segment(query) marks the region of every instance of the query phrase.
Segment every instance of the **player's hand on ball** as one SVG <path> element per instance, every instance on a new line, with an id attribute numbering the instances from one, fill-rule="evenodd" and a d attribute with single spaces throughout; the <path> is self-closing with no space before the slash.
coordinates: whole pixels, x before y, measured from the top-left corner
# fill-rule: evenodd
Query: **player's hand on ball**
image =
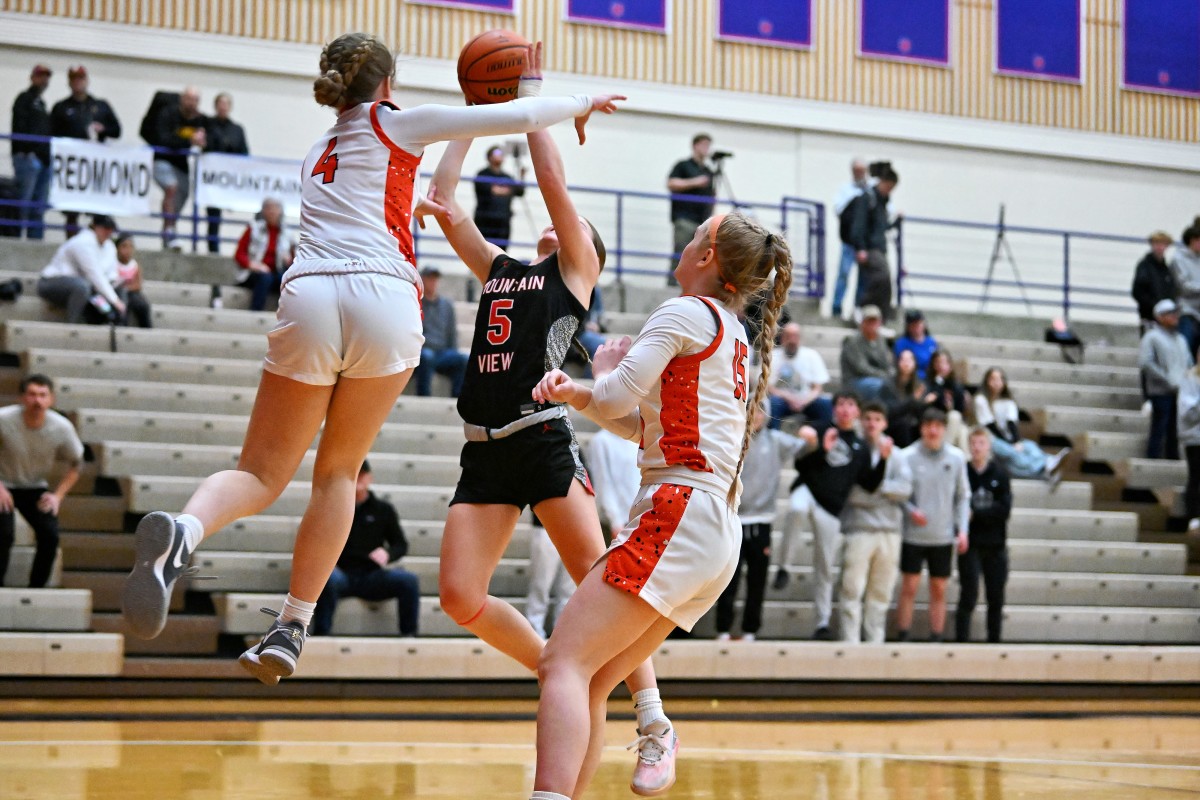
<path id="1" fill-rule="evenodd" d="M 545 374 L 543 378 L 534 388 L 532 392 L 533 399 L 539 403 L 567 403 L 573 398 L 577 385 L 563 370 L 555 369 Z"/>
<path id="2" fill-rule="evenodd" d="M 591 108 L 584 114 L 575 118 L 575 125 L 580 145 L 584 145 L 586 138 L 585 127 L 591 115 L 595 110 L 607 114 L 613 114 L 617 109 L 616 101 L 623 101 L 627 99 L 624 95 L 607 94 L 593 96 Z"/>
<path id="3" fill-rule="evenodd" d="M 524 68 L 520 77 L 521 80 L 542 80 L 542 69 L 543 43 L 539 41 L 528 46 Z"/>
<path id="4" fill-rule="evenodd" d="M 629 336 L 624 336 L 618 339 L 612 339 L 605 342 L 598 347 L 592 359 L 592 365 L 593 375 L 597 380 L 607 374 L 613 371 L 628 352 L 633 341 Z"/>

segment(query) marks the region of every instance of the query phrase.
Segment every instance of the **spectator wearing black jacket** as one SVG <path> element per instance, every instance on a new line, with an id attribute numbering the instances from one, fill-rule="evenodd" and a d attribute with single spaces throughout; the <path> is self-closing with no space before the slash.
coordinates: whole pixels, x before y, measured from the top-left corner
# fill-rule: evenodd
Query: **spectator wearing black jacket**
<path id="1" fill-rule="evenodd" d="M 371 602 L 397 599 L 400 637 L 417 636 L 420 605 L 419 581 L 416 575 L 399 567 L 387 565 L 405 556 L 409 548 L 395 509 L 391 504 L 374 496 L 370 491 L 372 476 L 369 463 L 364 461 L 356 482 L 356 506 L 352 525 L 342 554 L 316 604 L 310 632 L 314 635 L 328 635 L 331 631 L 337 604 L 341 597 L 358 597 Z"/>
<path id="2" fill-rule="evenodd" d="M 991 455 L 991 437 L 986 429 L 977 426 L 969 435 L 970 459 L 967 465 L 968 479 L 971 491 L 971 514 L 968 537 L 968 549 L 958 556 L 960 594 L 956 612 L 956 637 L 958 642 L 970 641 L 971 618 L 978 598 L 980 574 L 984 581 L 987 605 L 987 642 L 1000 643 L 1008 568 L 1008 553 L 1006 543 L 1006 530 L 1012 507 L 1011 483 L 1007 472 Z"/>
<path id="3" fill-rule="evenodd" d="M 36 141 L 14 138 L 11 143 L 12 160 L 19 201 L 24 204 L 18 210 L 26 238 L 40 240 L 44 234 L 43 216 L 48 197 L 52 167 L 49 140 Z M 48 137 L 51 131 L 50 116 L 43 95 L 52 74 L 48 67 L 39 63 L 31 71 L 30 86 L 16 97 L 12 109 L 12 134 L 17 135 Z"/>
<path id="4" fill-rule="evenodd" d="M 1137 304 L 1142 333 L 1146 332 L 1154 323 L 1154 306 L 1161 300 L 1166 299 L 1177 300 L 1178 290 L 1175 278 L 1165 258 L 1166 251 L 1173 241 L 1171 235 L 1160 230 L 1151 234 L 1148 238 L 1150 249 L 1137 264 L 1131 292 L 1133 298 Z"/>
<path id="5" fill-rule="evenodd" d="M 68 69 L 68 77 L 71 94 L 53 106 L 50 117 L 50 136 L 91 140 L 101 142 L 121 137 L 121 124 L 108 103 L 89 94 L 89 78 L 86 68 L 81 65 Z M 81 230 L 78 221 L 80 211 L 64 211 L 67 239 L 73 236 Z"/>
<path id="6" fill-rule="evenodd" d="M 833 401 L 833 424 L 817 428 L 804 426 L 798 436 L 806 442 L 806 449 L 794 460 L 798 475 L 791 487 L 791 508 L 785 532 L 784 552 L 775 579 L 774 588 L 781 589 L 787 585 L 788 546 L 795 540 L 799 523 L 807 517 L 814 533 L 814 601 L 816 617 L 815 640 L 831 640 L 832 597 L 834 578 L 840 561 L 843 542 L 840 525 L 840 515 L 855 484 L 871 493 L 882 483 L 886 462 L 872 465 L 870 449 L 856 431 L 861 405 L 854 393 L 842 392 L 835 395 Z"/>
<path id="7" fill-rule="evenodd" d="M 190 194 L 189 150 L 194 147 L 202 149 L 207 145 L 206 117 L 199 111 L 200 95 L 195 87 L 186 87 L 180 95 L 179 104 L 162 108 L 156 124 L 155 145 L 173 152 L 155 151 L 153 164 L 155 181 L 164 193 L 162 205 L 163 224 L 162 233 L 164 247 L 171 246 L 174 239 L 177 219 Z"/>
<path id="8" fill-rule="evenodd" d="M 889 165 L 880 172 L 877 183 L 852 200 L 845 212 L 850 220 L 849 243 L 855 250 L 855 259 L 859 266 L 859 280 L 862 288 L 857 295 L 858 306 L 874 305 L 880 308 L 886 321 L 891 319 L 893 294 L 891 275 L 887 255 L 887 231 L 899 224 L 900 216 L 893 222 L 889 220 L 888 207 L 890 196 L 898 183 L 898 175 Z"/>
<path id="9" fill-rule="evenodd" d="M 215 115 L 206 120 L 206 141 L 205 152 L 245 155 L 249 154 L 244 128 L 230 119 L 233 98 L 227 93 L 222 92 L 215 97 L 214 104 Z M 206 207 L 208 249 L 209 253 L 218 253 L 220 245 L 220 231 L 222 208 Z"/>
<path id="10" fill-rule="evenodd" d="M 516 179 L 502 170 L 505 153 L 504 147 L 497 144 L 488 149 L 487 156 L 488 165 L 477 173 L 477 179 L 474 185 L 477 203 L 473 219 L 486 240 L 503 248 L 509 246 L 511 235 L 512 199 L 524 196 L 525 187 Z M 525 166 L 518 164 L 520 180 L 524 180 L 526 172 Z"/>

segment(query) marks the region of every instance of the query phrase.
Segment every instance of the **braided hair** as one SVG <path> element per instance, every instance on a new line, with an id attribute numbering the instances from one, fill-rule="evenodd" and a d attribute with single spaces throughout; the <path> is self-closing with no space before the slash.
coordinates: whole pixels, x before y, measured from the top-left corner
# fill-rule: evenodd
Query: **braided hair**
<path id="1" fill-rule="evenodd" d="M 319 63 L 321 74 L 314 82 L 314 96 L 318 104 L 340 109 L 366 102 L 372 98 L 380 82 L 394 73 L 395 66 L 392 54 L 382 42 L 370 34 L 362 33 L 350 33 L 340 36 L 325 46 L 321 54 Z"/>

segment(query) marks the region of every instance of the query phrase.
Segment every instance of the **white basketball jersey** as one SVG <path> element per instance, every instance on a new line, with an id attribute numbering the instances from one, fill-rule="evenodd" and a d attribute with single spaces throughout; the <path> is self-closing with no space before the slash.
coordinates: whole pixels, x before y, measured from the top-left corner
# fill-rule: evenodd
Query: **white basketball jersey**
<path id="1" fill-rule="evenodd" d="M 735 477 L 744 435 L 750 391 L 748 377 L 749 348 L 745 330 L 734 314 L 706 297 L 686 297 L 670 300 L 676 314 L 686 314 L 688 331 L 671 331 L 680 340 L 682 353 L 685 342 L 703 341 L 706 332 L 716 330 L 710 344 L 698 353 L 676 356 L 666 365 L 656 386 L 638 402 L 643 428 L 639 465 L 643 474 L 643 483 L 681 483 L 706 488 L 724 497 Z M 657 324 L 652 313 L 643 334 Z"/>
<path id="2" fill-rule="evenodd" d="M 385 100 L 356 105 L 339 115 L 337 122 L 310 150 L 302 165 L 301 218 L 297 261 L 352 260 L 367 264 L 405 261 L 411 270 L 416 261 L 410 225 L 414 185 L 421 158 L 402 149 L 388 138 L 378 119 L 380 107 L 396 108 Z"/>

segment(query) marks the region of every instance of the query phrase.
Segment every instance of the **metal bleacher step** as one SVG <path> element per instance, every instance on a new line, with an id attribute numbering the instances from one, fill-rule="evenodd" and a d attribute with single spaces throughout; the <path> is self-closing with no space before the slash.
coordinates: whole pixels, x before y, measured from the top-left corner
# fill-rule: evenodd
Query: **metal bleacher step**
<path id="1" fill-rule="evenodd" d="M 266 351 L 266 337 L 260 334 L 244 334 L 198 331 L 180 331 L 118 327 L 114 334 L 117 352 L 159 356 L 211 357 L 260 361 Z M 8 320 L 0 328 L 0 349 L 12 352 L 20 352 L 35 347 L 108 352 L 112 347 L 109 326 L 79 325 L 51 322 Z"/>
<path id="2" fill-rule="evenodd" d="M 124 531 L 125 515 L 127 503 L 124 497 L 91 496 L 69 495 L 62 504 L 59 516 L 60 528 L 65 531 Z"/>
<path id="3" fill-rule="evenodd" d="M 117 385 L 128 382 L 163 382 L 171 384 L 204 384 L 229 388 L 248 387 L 254 392 L 262 371 L 261 362 L 251 360 L 183 355 L 173 356 L 118 352 L 109 352 L 107 345 L 101 350 L 89 351 L 56 349 L 35 345 L 22 350 L 22 365 L 26 372 L 41 372 L 55 376 L 80 377 L 94 377 L 100 375 Z M 128 407 L 123 403 L 118 407 Z"/>
<path id="4" fill-rule="evenodd" d="M 0 632 L 0 674 L 14 676 L 50 676 L 54 677 L 89 676 L 115 676 L 121 674 L 123 668 L 124 637 L 115 634 L 99 633 Z"/>
<path id="5" fill-rule="evenodd" d="M 1132 489 L 1154 489 L 1167 488 L 1176 489 L 1183 486 L 1187 479 L 1187 467 L 1186 462 L 1164 459 L 1130 458 L 1111 462 L 1115 472 L 1124 482 L 1125 486 Z"/>
<path id="6" fill-rule="evenodd" d="M 13 546 L 10 551 L 10 556 L 6 576 L 0 576 L 3 581 L 2 585 L 14 588 L 27 588 L 29 584 L 30 573 L 36 550 L 35 546 L 22 544 Z M 57 552 L 47 585 L 51 587 L 62 587 L 63 559 L 61 547 Z"/>
<path id="7" fill-rule="evenodd" d="M 1073 406 L 1059 406 L 1049 405 L 1030 412 L 1034 422 L 1044 433 L 1065 436 L 1074 436 L 1093 431 L 1135 434 L 1144 434 L 1148 429 L 1148 420 L 1137 410 L 1119 410 L 1107 408 L 1088 408 Z"/>
<path id="8" fill-rule="evenodd" d="M 978 385 L 989 368 L 996 367 L 1003 369 L 1010 382 L 1031 382 L 1071 384 L 1101 387 L 1118 387 L 1136 390 L 1139 386 L 1139 371 L 1135 365 L 1115 366 L 1100 364 L 1071 365 L 1063 362 L 1060 358 L 1055 361 L 1033 361 L 1000 359 L 982 353 L 976 356 L 968 356 L 957 363 L 959 377 L 965 384 Z M 1023 398 L 1017 397 L 1019 403 Z"/>
<path id="9" fill-rule="evenodd" d="M 57 588 L 30 589 L 25 588 L 0 588 L 0 630 L 57 631 L 88 631 L 91 625 L 92 609 L 91 593 L 85 590 Z"/>
<path id="10" fill-rule="evenodd" d="M 1144 457 L 1146 450 L 1147 432 L 1117 432 L 1089 430 L 1071 436 L 1073 449 L 1086 461 L 1115 463 L 1121 460 Z M 1148 431 L 1148 420 L 1145 424 Z"/>

